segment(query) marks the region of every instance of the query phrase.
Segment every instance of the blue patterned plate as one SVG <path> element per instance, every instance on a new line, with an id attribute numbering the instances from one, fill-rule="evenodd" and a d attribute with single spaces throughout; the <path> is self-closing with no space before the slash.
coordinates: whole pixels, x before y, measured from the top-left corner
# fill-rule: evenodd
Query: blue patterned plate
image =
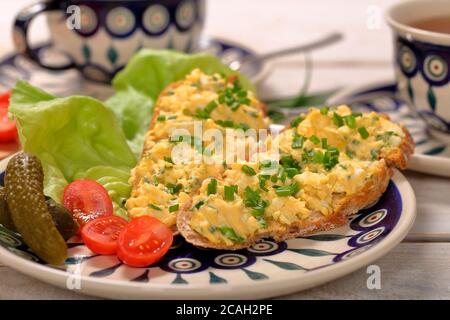
<path id="1" fill-rule="evenodd" d="M 101 100 L 103 100 L 114 94 L 111 86 L 87 80 L 85 80 L 79 72 L 75 70 L 61 71 L 50 71 L 40 67 L 20 55 L 12 54 L 0 60 L 0 92 L 12 88 L 19 79 L 27 81 L 36 86 L 53 94 L 63 96 L 78 94 L 91 96 Z M 212 38 L 203 38 L 200 43 L 199 48 L 199 52 L 209 53 L 218 56 L 226 65 L 232 61 L 255 55 L 254 51 L 240 44 L 227 40 Z M 267 63 L 263 63 L 255 60 L 255 62 L 246 64 L 246 68 L 240 71 L 246 75 L 255 83 L 262 80 L 266 76 L 269 67 Z M 49 61 L 53 64 L 64 63 L 67 58 L 47 44 L 38 47 L 35 51 L 43 62 Z"/>
<path id="2" fill-rule="evenodd" d="M 231 298 L 235 299 L 266 298 L 306 289 L 332 280 L 354 271 L 369 264 L 388 252 L 404 238 L 414 222 L 416 210 L 414 194 L 409 184 L 402 174 L 396 171 L 386 192 L 377 203 L 350 217 L 347 225 L 337 229 L 278 243 L 268 240 L 261 241 L 247 249 L 232 252 L 201 249 L 188 244 L 180 237 L 176 238 L 170 251 L 160 262 L 147 268 L 132 268 L 124 265 L 114 256 L 103 256 L 95 255 L 76 238 L 69 240 L 69 257 L 63 267 L 48 266 L 29 250 L 19 235 L 0 226 L 0 262 L 28 275 L 60 287 L 102 297 L 129 299 L 192 299 Z M 2 183 L 7 160 L 0 162 L 0 183 Z"/>
<path id="3" fill-rule="evenodd" d="M 410 132 L 416 145 L 415 152 L 410 162 L 409 169 L 420 172 L 450 177 L 450 147 L 432 137 L 427 131 L 425 122 L 418 116 L 412 113 L 410 108 L 401 100 L 396 95 L 396 85 L 391 82 L 386 82 L 382 83 L 367 85 L 357 88 L 352 88 L 339 92 L 326 102 L 331 105 L 342 104 L 349 104 L 352 108 L 359 109 L 364 111 L 371 110 L 388 114 L 393 121 L 403 123 Z"/>

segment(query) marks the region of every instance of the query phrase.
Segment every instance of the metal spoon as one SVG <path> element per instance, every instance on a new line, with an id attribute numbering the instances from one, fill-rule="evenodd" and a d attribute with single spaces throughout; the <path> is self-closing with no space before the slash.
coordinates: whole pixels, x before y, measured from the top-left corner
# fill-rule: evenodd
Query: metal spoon
<path id="1" fill-rule="evenodd" d="M 342 33 L 334 32 L 321 39 L 317 40 L 313 42 L 289 48 L 278 50 L 271 52 L 254 56 L 248 56 L 243 58 L 239 60 L 235 60 L 229 63 L 229 67 L 234 70 L 237 71 L 243 68 L 247 64 L 257 61 L 267 61 L 267 60 L 279 57 L 298 53 L 310 51 L 319 48 L 327 46 L 339 41 L 343 38 Z"/>

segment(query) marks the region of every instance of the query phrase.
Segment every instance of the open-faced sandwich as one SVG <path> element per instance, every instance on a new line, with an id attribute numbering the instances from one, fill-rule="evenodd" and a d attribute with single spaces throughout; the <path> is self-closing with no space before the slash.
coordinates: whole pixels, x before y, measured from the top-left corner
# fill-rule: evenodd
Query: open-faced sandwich
<path id="1" fill-rule="evenodd" d="M 146 135 L 143 150 L 138 165 L 133 169 L 131 181 L 133 189 L 130 197 L 125 204 L 131 218 L 143 215 L 150 215 L 159 219 L 172 228 L 176 230 L 176 221 L 179 211 L 191 202 L 192 197 L 197 194 L 203 182 L 212 177 L 221 178 L 227 167 L 222 160 L 216 161 L 216 154 L 208 154 L 204 141 L 194 133 L 195 125 L 200 125 L 203 131 L 210 129 L 217 129 L 224 134 L 227 128 L 238 129 L 268 129 L 269 122 L 264 113 L 264 105 L 256 99 L 252 92 L 242 89 L 236 77 L 225 77 L 221 75 L 207 75 L 196 68 L 183 80 L 170 85 L 158 98 L 149 130 Z M 177 144 L 185 142 L 189 145 L 184 151 L 193 157 L 186 157 L 188 161 L 177 161 L 171 158 Z M 195 156 L 199 156 L 200 161 L 193 161 Z M 173 133 L 173 129 L 177 129 L 179 134 Z"/>

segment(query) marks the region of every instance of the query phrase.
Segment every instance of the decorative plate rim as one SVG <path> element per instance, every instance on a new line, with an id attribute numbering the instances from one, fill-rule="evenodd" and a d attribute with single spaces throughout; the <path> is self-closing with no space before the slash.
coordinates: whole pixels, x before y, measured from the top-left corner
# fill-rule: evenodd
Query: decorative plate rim
<path id="1" fill-rule="evenodd" d="M 394 169 L 392 180 L 396 186 L 402 199 L 402 210 L 399 221 L 393 230 L 383 239 L 372 247 L 352 258 L 306 273 L 299 274 L 285 280 L 269 280 L 248 285 L 221 284 L 217 285 L 191 284 L 183 286 L 171 284 L 164 284 L 152 283 L 151 285 L 111 279 L 101 279 L 84 275 L 80 276 L 81 289 L 73 291 L 107 298 L 168 299 L 212 299 L 216 298 L 235 299 L 252 297 L 253 298 L 268 298 L 303 290 L 334 280 L 352 272 L 378 259 L 396 246 L 405 237 L 415 221 L 416 213 L 416 202 L 415 195 L 411 186 L 407 180 L 398 170 Z M 19 257 L 15 254 L 0 246 L 0 262 L 22 273 L 45 282 L 67 289 L 66 284 L 71 275 L 65 271 L 39 264 Z M 0 172 L 3 172 L 10 157 L 0 161 Z M 264 289 L 270 289 L 269 293 Z"/>
<path id="2" fill-rule="evenodd" d="M 441 176 L 450 176 L 450 158 L 444 157 L 437 155 L 429 155 L 414 153 L 411 159 L 408 169 L 419 172 L 433 174 Z M 391 79 L 391 80 L 386 79 L 384 80 L 380 80 L 360 85 L 351 86 L 338 91 L 338 92 L 330 97 L 326 102 L 331 105 L 341 104 L 365 94 L 365 93 L 370 94 L 371 90 L 375 92 L 380 91 L 384 88 L 395 86 L 395 81 Z"/>

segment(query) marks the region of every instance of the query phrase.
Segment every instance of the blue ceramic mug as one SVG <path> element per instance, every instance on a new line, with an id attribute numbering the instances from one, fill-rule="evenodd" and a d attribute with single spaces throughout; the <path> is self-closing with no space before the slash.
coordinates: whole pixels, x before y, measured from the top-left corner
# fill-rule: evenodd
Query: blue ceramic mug
<path id="1" fill-rule="evenodd" d="M 167 48 L 187 52 L 195 51 L 198 43 L 204 20 L 204 0 L 131 0 L 127 1 L 109 0 L 52 0 L 36 3 L 22 10 L 16 17 L 13 32 L 14 43 L 17 51 L 32 59 L 42 67 L 52 70 L 64 70 L 76 67 L 88 79 L 104 82 L 109 82 L 116 72 L 120 70 L 137 51 L 142 48 Z M 67 56 L 68 60 L 64 64 L 46 61 L 30 46 L 28 36 L 30 23 L 36 16 L 46 13 L 53 46 Z"/>
<path id="2" fill-rule="evenodd" d="M 392 7 L 387 13 L 386 18 L 394 33 L 395 60 L 396 74 L 399 94 L 409 105 L 413 112 L 417 113 L 426 121 L 429 131 L 438 139 L 450 144 L 450 33 L 433 32 L 413 27 L 417 22 L 436 17 L 446 16 L 450 17 L 450 5 L 449 0 L 415 0 L 400 3 Z"/>

